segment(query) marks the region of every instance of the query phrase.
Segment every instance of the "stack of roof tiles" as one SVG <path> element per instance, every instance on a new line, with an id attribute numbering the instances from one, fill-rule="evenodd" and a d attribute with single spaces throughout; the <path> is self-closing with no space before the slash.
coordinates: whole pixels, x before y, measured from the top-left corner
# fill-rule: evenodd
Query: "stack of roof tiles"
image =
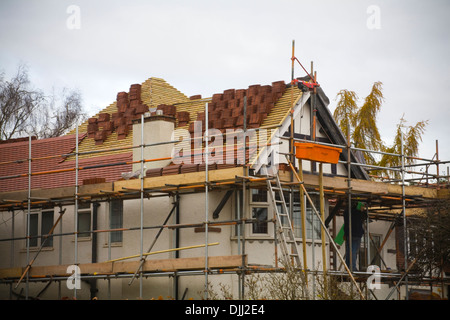
<path id="1" fill-rule="evenodd" d="M 258 84 L 249 86 L 248 89 L 230 89 L 226 90 L 222 93 L 213 95 L 211 102 L 208 107 L 208 124 L 209 128 L 214 128 L 224 132 L 228 129 L 240 128 L 244 128 L 244 97 L 247 97 L 247 107 L 246 128 L 258 128 L 270 112 L 276 103 L 281 97 L 286 89 L 285 81 L 278 81 L 268 85 L 262 86 Z M 205 113 L 201 112 L 197 114 L 197 121 L 202 121 L 202 130 L 205 131 Z M 194 133 L 194 122 L 189 124 L 189 132 Z"/>
<path id="2" fill-rule="evenodd" d="M 132 84 L 129 93 L 125 92 L 119 92 L 117 95 L 116 105 L 117 103 L 117 112 L 111 114 L 107 113 L 100 113 L 97 118 L 93 117 L 88 119 L 88 137 L 94 138 L 96 145 L 102 144 L 113 131 L 117 131 L 117 139 L 120 140 L 125 139 L 132 127 L 132 121 L 141 117 L 145 112 L 149 111 L 149 107 L 141 101 L 141 84 Z"/>

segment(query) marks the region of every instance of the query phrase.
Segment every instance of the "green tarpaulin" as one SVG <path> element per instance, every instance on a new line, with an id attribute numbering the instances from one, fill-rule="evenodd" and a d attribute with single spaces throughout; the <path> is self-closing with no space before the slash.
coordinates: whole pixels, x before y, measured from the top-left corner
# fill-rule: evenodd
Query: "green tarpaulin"
<path id="1" fill-rule="evenodd" d="M 340 230 L 334 240 L 336 244 L 341 245 L 344 243 L 344 226 L 343 224 Z"/>

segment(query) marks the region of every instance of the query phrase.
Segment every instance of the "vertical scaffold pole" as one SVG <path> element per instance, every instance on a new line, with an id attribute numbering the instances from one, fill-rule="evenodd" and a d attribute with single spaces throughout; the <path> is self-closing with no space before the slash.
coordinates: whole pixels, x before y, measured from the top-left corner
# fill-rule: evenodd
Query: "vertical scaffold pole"
<path id="1" fill-rule="evenodd" d="M 324 298 L 327 299 L 328 297 L 327 275 L 327 271 L 326 248 L 326 238 L 325 231 L 322 227 L 321 230 L 322 252 L 322 264 L 323 274 L 324 294 Z M 324 191 L 323 180 L 323 164 L 321 161 L 319 164 L 319 179 L 320 201 L 320 209 L 321 217 L 323 224 L 325 221 L 325 215 L 324 217 L 325 207 Z"/>
<path id="2" fill-rule="evenodd" d="M 245 299 L 245 268 L 246 268 L 244 255 L 245 256 L 246 239 L 245 238 L 246 233 L 245 230 L 245 225 L 242 221 L 242 263 L 241 282 L 241 286 L 240 291 L 241 299 Z M 247 96 L 244 96 L 244 121 L 243 125 L 244 137 L 243 142 L 244 140 L 243 164 L 244 162 L 243 173 L 244 177 L 248 175 L 246 154 L 247 148 Z M 242 205 L 242 209 L 241 218 L 244 219 L 246 218 L 246 179 L 243 179 L 243 188 Z"/>
<path id="3" fill-rule="evenodd" d="M 348 248 L 348 252 L 347 252 L 349 264 L 350 271 L 353 272 L 353 265 L 352 260 L 353 262 L 352 241 L 352 207 L 351 200 L 352 202 L 351 177 L 351 153 L 350 130 L 350 124 L 347 118 L 347 171 L 348 171 L 347 175 L 348 197 L 348 222 L 349 224 L 347 230 L 349 230 L 346 241 L 346 248 Z"/>
<path id="4" fill-rule="evenodd" d="M 30 234 L 31 212 L 31 179 L 32 165 L 31 167 L 32 155 L 31 142 L 32 140 L 30 135 L 29 138 L 29 149 L 28 170 L 28 191 L 27 212 L 27 235 L 26 246 L 27 258 L 27 262 L 30 261 Z M 29 286 L 29 275 L 27 272 L 26 276 L 25 297 L 26 300 L 28 300 Z"/>
<path id="5" fill-rule="evenodd" d="M 403 233 L 404 239 L 403 238 L 404 248 L 404 263 L 405 273 L 408 268 L 408 258 L 407 235 L 407 225 L 405 207 L 405 183 L 404 179 L 405 169 L 404 142 L 403 131 L 401 131 L 401 168 L 402 190 L 402 211 L 403 223 L 404 235 Z M 408 288 L 408 276 L 406 272 L 405 281 L 405 295 L 407 301 L 409 299 Z"/>
<path id="6" fill-rule="evenodd" d="M 74 248 L 74 265 L 78 265 L 78 190 L 78 175 L 79 159 L 78 138 L 79 140 L 78 124 L 76 127 L 76 134 L 75 167 L 75 191 L 74 224 L 74 231 L 75 235 Z M 74 287 L 74 297 L 76 300 L 77 296 L 77 285 L 78 277 L 74 280 L 76 281 L 76 285 Z"/>
<path id="7" fill-rule="evenodd" d="M 141 118 L 141 147 L 140 145 L 141 153 L 141 159 L 140 192 L 140 260 L 143 261 L 143 241 L 144 209 L 144 116 L 142 113 Z M 143 276 L 141 271 L 140 276 L 140 281 L 139 294 L 141 300 L 143 297 Z"/>
<path id="8" fill-rule="evenodd" d="M 205 151 L 204 153 L 205 157 L 204 162 L 205 160 L 205 272 L 205 291 L 204 295 L 206 301 L 208 298 L 208 240 L 208 229 L 209 213 L 208 215 L 209 207 L 208 195 L 209 183 L 208 169 L 209 159 L 209 135 L 208 131 L 209 129 L 208 120 L 209 122 L 208 109 L 209 103 L 205 103 Z"/>
<path id="9" fill-rule="evenodd" d="M 59 255 L 58 259 L 59 265 L 62 265 L 62 259 L 63 241 L 63 237 L 61 236 L 59 238 Z M 59 281 L 58 284 L 58 299 L 61 299 L 61 281 Z M 61 235 L 63 233 L 63 222 L 62 219 L 59 226 L 59 231 Z M 60 210 L 62 210 L 62 206 L 60 206 Z"/>

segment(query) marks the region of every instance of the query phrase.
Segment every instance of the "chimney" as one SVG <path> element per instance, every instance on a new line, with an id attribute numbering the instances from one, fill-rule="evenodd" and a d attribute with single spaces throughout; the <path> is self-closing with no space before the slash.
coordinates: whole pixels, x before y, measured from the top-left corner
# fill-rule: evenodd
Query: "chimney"
<path id="1" fill-rule="evenodd" d="M 176 121 L 175 117 L 158 114 L 149 115 L 147 112 L 144 116 L 143 141 L 144 145 L 163 142 L 167 142 L 171 141 L 172 134 L 174 130 Z M 161 144 L 161 145 L 146 147 L 144 149 L 144 159 L 147 160 L 159 158 L 171 157 L 171 153 L 173 146 L 172 144 Z M 137 146 L 141 145 L 141 134 L 142 136 L 141 118 L 133 120 L 133 145 Z M 167 160 L 153 161 L 144 163 L 146 169 L 160 168 L 168 165 L 172 161 L 169 159 Z M 141 161 L 141 148 L 133 148 L 133 161 Z M 136 162 L 133 166 L 133 172 L 141 168 L 141 164 Z"/>

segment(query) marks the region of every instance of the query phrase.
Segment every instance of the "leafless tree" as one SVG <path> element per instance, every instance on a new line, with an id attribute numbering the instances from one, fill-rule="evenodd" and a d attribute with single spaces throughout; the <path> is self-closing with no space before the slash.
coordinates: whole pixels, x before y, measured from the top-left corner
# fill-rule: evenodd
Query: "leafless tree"
<path id="1" fill-rule="evenodd" d="M 5 79 L 3 73 L 0 74 L 0 141 L 23 136 L 33 135 L 39 138 L 45 138 L 59 136 L 65 133 L 79 123 L 87 118 L 83 109 L 81 95 L 77 90 L 62 89 L 61 93 L 57 94 L 53 91 L 51 95 L 46 96 L 41 90 L 33 88 L 30 82 L 27 67 L 23 65 L 19 65 L 16 75 L 9 80 Z"/>
<path id="2" fill-rule="evenodd" d="M 408 235 L 410 240 L 409 259 L 416 259 L 416 267 L 415 271 L 420 273 L 424 276 L 440 276 L 444 270 L 449 267 L 450 263 L 450 199 L 443 199 L 438 201 L 433 205 L 426 209 L 423 214 L 410 218 L 409 221 Z"/>

